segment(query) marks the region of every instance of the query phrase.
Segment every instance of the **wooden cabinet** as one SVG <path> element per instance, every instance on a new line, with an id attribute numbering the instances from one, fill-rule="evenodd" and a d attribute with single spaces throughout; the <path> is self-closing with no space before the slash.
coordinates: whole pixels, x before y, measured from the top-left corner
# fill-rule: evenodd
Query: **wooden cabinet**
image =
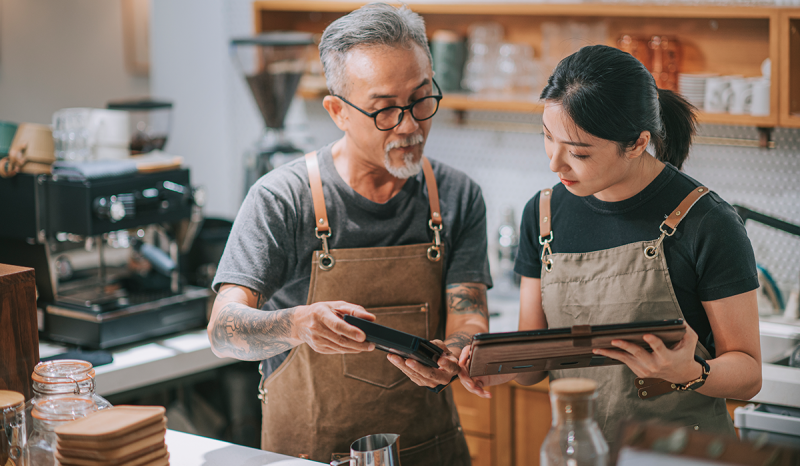
<path id="1" fill-rule="evenodd" d="M 611 4 L 605 3 L 485 3 L 422 3 L 412 4 L 410 8 L 424 16 L 429 36 L 439 29 L 450 29 L 465 34 L 470 25 L 477 22 L 494 21 L 504 26 L 506 41 L 531 43 L 537 56 L 541 53 L 542 36 L 541 25 L 546 22 L 605 22 L 607 31 L 606 44 L 614 46 L 622 34 L 643 35 L 670 35 L 678 38 L 682 47 L 681 72 L 707 72 L 729 75 L 759 76 L 762 60 L 771 58 L 771 115 L 763 116 L 700 113 L 699 118 L 701 122 L 765 127 L 786 126 L 800 127 L 800 9 L 777 7 L 702 5 Z M 255 31 L 292 30 L 320 33 L 335 19 L 367 3 L 311 0 L 262 0 L 255 2 Z M 518 96 L 491 96 L 454 92 L 441 101 L 441 106 L 458 110 L 488 110 L 518 112 L 541 112 L 543 108 L 536 95 Z"/>
<path id="2" fill-rule="evenodd" d="M 512 432 L 511 417 L 512 411 L 511 386 L 507 384 L 489 388 L 492 394 L 492 399 L 485 399 L 469 393 L 458 381 L 452 384 L 453 394 L 472 458 L 473 465 L 512 466 Z"/>
<path id="3" fill-rule="evenodd" d="M 29 400 L 33 395 L 31 387 L 31 375 L 35 366 L 39 361 L 38 331 L 34 269 L 0 264 L 0 390 L 10 390 L 22 393 Z"/>
<path id="4" fill-rule="evenodd" d="M 785 127 L 800 127 L 800 9 L 783 10 L 780 15 L 780 78 L 779 82 L 780 88 L 779 93 L 781 97 L 780 106 L 779 125 Z"/>
<path id="5" fill-rule="evenodd" d="M 548 390 L 549 384 L 546 380 L 528 388 L 515 383 L 491 387 L 492 399 L 484 399 L 471 394 L 458 383 L 453 383 L 453 393 L 474 465 L 511 466 L 539 465 L 539 449 L 551 425 L 551 416 Z"/>

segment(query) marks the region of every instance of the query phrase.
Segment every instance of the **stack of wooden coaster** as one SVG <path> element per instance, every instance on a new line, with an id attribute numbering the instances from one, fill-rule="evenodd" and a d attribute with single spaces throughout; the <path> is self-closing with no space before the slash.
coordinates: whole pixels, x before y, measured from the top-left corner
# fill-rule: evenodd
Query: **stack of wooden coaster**
<path id="1" fill-rule="evenodd" d="M 165 442 L 166 425 L 165 408 L 156 406 L 119 406 L 95 412 L 88 416 L 56 427 L 57 441 L 56 459 L 64 466 L 169 466 L 169 455 Z"/>

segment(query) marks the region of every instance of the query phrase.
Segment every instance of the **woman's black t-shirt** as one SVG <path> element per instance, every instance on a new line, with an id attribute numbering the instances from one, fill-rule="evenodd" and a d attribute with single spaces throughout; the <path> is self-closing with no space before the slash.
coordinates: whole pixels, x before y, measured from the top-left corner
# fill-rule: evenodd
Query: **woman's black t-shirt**
<path id="1" fill-rule="evenodd" d="M 758 288 L 757 270 L 753 250 L 742 221 L 733 208 L 712 191 L 698 201 L 679 225 L 674 235 L 664 240 L 663 247 L 671 280 L 678 302 L 687 322 L 699 336 L 699 340 L 715 356 L 715 350 L 709 321 L 701 302 L 717 300 L 750 291 Z M 608 249 L 636 242 L 654 240 L 660 235 L 659 226 L 691 191 L 702 184 L 668 164 L 644 190 L 630 198 L 619 202 L 604 202 L 592 196 L 580 197 L 573 195 L 561 184 L 554 186 L 551 204 L 552 227 L 555 236 L 550 247 L 554 253 L 582 253 Z M 519 250 L 514 270 L 524 277 L 541 278 L 541 247 L 538 240 L 539 198 L 538 192 L 526 205 L 521 222 Z"/>

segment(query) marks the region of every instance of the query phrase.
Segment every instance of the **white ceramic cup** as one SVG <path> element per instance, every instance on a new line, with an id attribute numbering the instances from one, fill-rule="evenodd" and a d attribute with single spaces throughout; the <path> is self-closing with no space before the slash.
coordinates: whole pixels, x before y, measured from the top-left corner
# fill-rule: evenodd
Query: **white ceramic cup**
<path id="1" fill-rule="evenodd" d="M 766 116 L 770 115 L 770 81 L 766 79 L 762 78 L 752 82 L 752 96 L 750 114 L 754 116 Z"/>
<path id="2" fill-rule="evenodd" d="M 738 115 L 749 114 L 750 112 L 752 100 L 752 86 L 753 80 L 748 78 L 737 78 L 731 80 L 729 89 L 730 91 L 729 105 L 728 109 L 729 113 Z"/>
<path id="3" fill-rule="evenodd" d="M 732 95 L 732 91 L 730 89 L 732 77 L 728 76 L 721 76 L 717 77 L 711 77 L 706 80 L 704 107 L 704 111 L 711 113 L 723 113 L 728 111 L 728 105 Z"/>

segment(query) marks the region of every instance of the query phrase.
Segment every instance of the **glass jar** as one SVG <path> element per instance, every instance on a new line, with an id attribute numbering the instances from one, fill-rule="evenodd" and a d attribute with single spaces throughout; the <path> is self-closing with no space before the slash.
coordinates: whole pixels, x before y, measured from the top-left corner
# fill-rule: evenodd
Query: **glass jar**
<path id="1" fill-rule="evenodd" d="M 0 465 L 26 466 L 30 465 L 27 443 L 25 412 L 25 399 L 23 394 L 14 391 L 0 390 L 0 409 L 2 413 L 0 417 Z"/>
<path id="2" fill-rule="evenodd" d="M 95 393 L 95 372 L 91 363 L 81 360 L 55 360 L 53 361 L 41 362 L 35 366 L 32 376 L 32 388 L 34 395 L 30 403 L 30 408 L 41 400 L 55 397 L 70 396 L 86 396 L 93 400 L 98 409 L 104 409 L 112 406 L 109 402 Z"/>
<path id="3" fill-rule="evenodd" d="M 550 395 L 552 414 L 552 426 L 542 445 L 540 453 L 540 464 L 544 466 L 607 466 L 609 462 L 609 448 L 594 417 L 597 384 L 594 380 L 579 378 L 566 378 L 553 381 L 550 385 Z"/>
<path id="4" fill-rule="evenodd" d="M 31 416 L 33 420 L 33 428 L 28 443 L 31 464 L 38 466 L 53 466 L 57 464 L 55 456 L 57 448 L 57 436 L 54 429 L 63 424 L 84 417 L 97 410 L 97 406 L 91 398 L 80 396 L 78 397 L 61 397 L 42 400 L 33 407 Z"/>

